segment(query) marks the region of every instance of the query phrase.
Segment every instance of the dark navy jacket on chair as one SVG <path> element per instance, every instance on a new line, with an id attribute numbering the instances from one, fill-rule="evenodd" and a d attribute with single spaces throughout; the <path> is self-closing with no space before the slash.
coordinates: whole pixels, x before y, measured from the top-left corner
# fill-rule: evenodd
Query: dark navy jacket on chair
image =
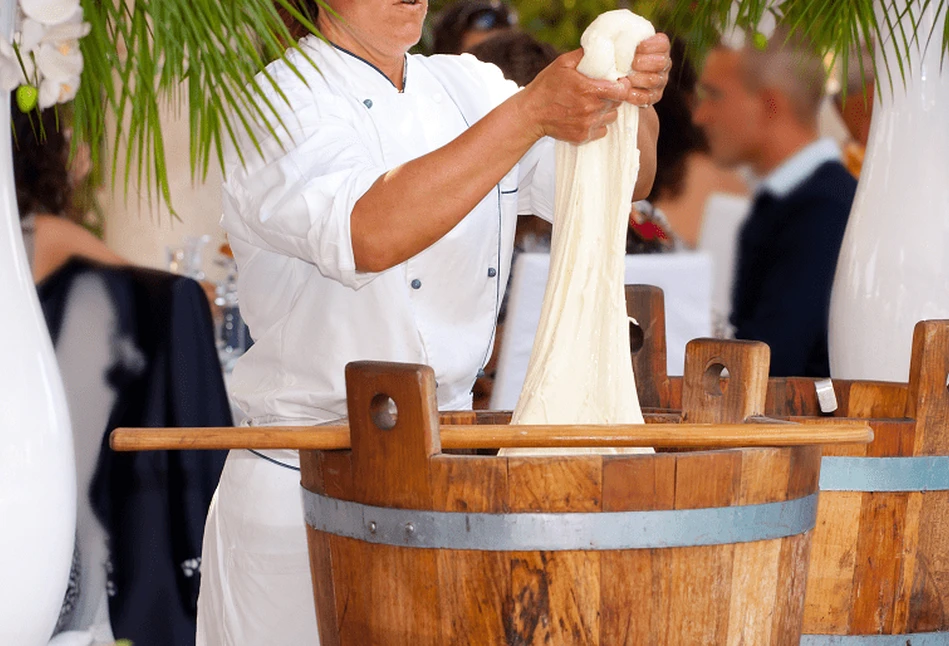
<path id="1" fill-rule="evenodd" d="M 108 378 L 117 392 L 107 428 L 102 430 L 102 446 L 89 492 L 92 507 L 107 531 L 111 563 L 109 610 L 114 636 L 131 640 L 137 646 L 194 645 L 201 547 L 206 514 L 226 457 L 225 451 L 166 451 L 115 453 L 108 446 L 108 433 L 116 427 L 178 427 L 231 426 L 232 419 L 214 343 L 213 327 L 205 294 L 196 281 L 164 272 L 130 267 L 104 267 L 74 259 L 39 286 L 40 300 L 55 344 L 72 282 L 78 277 L 92 271 L 101 276 L 115 305 L 120 335 L 113 348 L 114 362 Z"/>
<path id="2" fill-rule="evenodd" d="M 771 348 L 771 376 L 829 376 L 827 340 L 829 301 L 838 256 L 856 188 L 856 181 L 840 162 L 825 162 L 807 179 L 781 199 L 764 192 L 756 198 L 749 216 L 739 234 L 736 276 L 732 297 L 731 323 L 736 327 L 735 338 L 765 341 Z"/>

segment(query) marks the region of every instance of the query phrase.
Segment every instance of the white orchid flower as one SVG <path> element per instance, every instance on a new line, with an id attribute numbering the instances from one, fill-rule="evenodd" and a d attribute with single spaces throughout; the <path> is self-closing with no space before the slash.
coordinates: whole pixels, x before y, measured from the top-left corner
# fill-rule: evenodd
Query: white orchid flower
<path id="1" fill-rule="evenodd" d="M 77 12 L 81 12 L 80 0 L 20 0 L 20 7 L 26 17 L 48 26 L 61 24 L 73 18 Z"/>
<path id="2" fill-rule="evenodd" d="M 737 51 L 743 49 L 746 43 L 746 35 L 745 30 L 738 26 L 739 10 L 739 3 L 733 2 L 727 19 L 721 30 L 720 43 L 723 47 Z"/>
<path id="3" fill-rule="evenodd" d="M 22 85 L 30 85 L 38 88 L 38 106 L 44 109 L 54 104 L 71 100 L 77 92 L 84 63 L 78 41 L 89 33 L 91 26 L 82 20 L 83 12 L 78 0 L 20 0 L 21 10 L 14 40 L 21 56 L 18 60 L 12 43 L 0 40 L 0 87 L 8 91 Z"/>
<path id="4" fill-rule="evenodd" d="M 78 89 L 80 77 L 83 67 L 83 60 L 79 47 L 78 39 L 55 44 L 51 43 L 42 43 L 35 53 L 36 65 L 42 77 L 39 86 L 39 107 L 44 109 L 56 103 L 60 103 L 73 99 Z"/>
<path id="5" fill-rule="evenodd" d="M 57 43 L 42 43 L 34 54 L 37 67 L 44 78 L 61 79 L 69 78 L 80 75 L 83 68 L 83 61 L 78 41 L 74 40 Z"/>
<path id="6" fill-rule="evenodd" d="M 22 66 L 11 43 L 4 38 L 0 38 L 0 89 L 7 92 L 11 91 L 20 85 L 31 83 L 30 79 L 35 76 L 35 69 L 31 56 L 23 56 Z M 27 71 L 24 77 L 24 67 Z"/>
<path id="7" fill-rule="evenodd" d="M 732 5 L 727 21 L 723 27 L 720 42 L 722 46 L 735 50 L 743 49 L 748 43 L 748 37 L 753 35 L 753 41 L 756 45 L 763 39 L 765 43 L 772 37 L 776 29 L 778 20 L 780 16 L 779 9 L 773 2 L 766 7 L 757 25 L 748 30 L 738 26 L 739 6 L 737 2 Z"/>
<path id="8" fill-rule="evenodd" d="M 81 77 L 77 76 L 61 79 L 44 78 L 40 84 L 38 100 L 39 109 L 45 109 L 57 103 L 63 103 L 72 100 L 75 96 L 78 90 Z"/>

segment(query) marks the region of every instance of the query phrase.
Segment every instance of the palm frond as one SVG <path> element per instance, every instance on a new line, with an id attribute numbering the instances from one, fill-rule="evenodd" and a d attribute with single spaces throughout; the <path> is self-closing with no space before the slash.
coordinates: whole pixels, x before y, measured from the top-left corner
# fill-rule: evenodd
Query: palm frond
<path id="1" fill-rule="evenodd" d="M 278 11 L 279 6 L 313 32 L 313 19 L 297 0 L 82 0 L 85 19 L 91 26 L 90 34 L 80 42 L 85 64 L 74 106 L 74 139 L 89 142 L 95 168 L 101 165 L 108 112 L 112 113 L 116 125 L 111 157 L 112 181 L 123 179 L 127 198 L 131 180 L 144 188 L 149 203 L 158 198 L 174 212 L 167 175 L 166 148 L 160 121 L 160 107 L 176 105 L 181 96 L 187 95 L 190 166 L 195 179 L 205 178 L 212 160 L 223 164 L 223 142 L 237 140 L 242 128 L 249 132 L 254 122 L 266 122 L 268 128 L 280 127 L 273 101 L 263 98 L 259 86 L 251 81 L 267 62 L 281 56 L 286 46 L 295 42 Z M 125 155 L 125 166 L 119 165 L 120 151 Z M 277 100 L 285 99 L 275 86 Z"/>
<path id="2" fill-rule="evenodd" d="M 933 37 L 942 36 L 939 46 L 943 62 L 949 57 L 949 0 L 884 0 L 878 4 L 872 0 L 709 0 L 670 0 L 667 4 L 663 22 L 665 27 L 686 38 L 690 48 L 700 56 L 717 40 L 721 27 L 733 23 L 740 27 L 753 30 L 765 7 L 774 5 L 784 17 L 783 21 L 791 30 L 804 34 L 819 53 L 832 57 L 842 65 L 844 75 L 853 58 L 852 53 L 869 42 L 883 49 L 884 70 L 872 70 L 879 77 L 883 71 L 891 89 L 895 86 L 896 74 L 904 83 L 910 73 L 909 61 L 932 45 Z M 933 27 L 923 27 L 926 15 L 935 16 Z"/>

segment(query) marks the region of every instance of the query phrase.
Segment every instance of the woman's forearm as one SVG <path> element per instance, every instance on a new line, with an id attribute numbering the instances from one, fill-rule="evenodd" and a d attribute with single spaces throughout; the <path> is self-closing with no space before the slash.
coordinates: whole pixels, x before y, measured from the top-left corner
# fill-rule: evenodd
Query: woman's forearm
<path id="1" fill-rule="evenodd" d="M 608 124 L 616 120 L 616 108 L 629 94 L 629 84 L 590 79 L 575 71 L 583 50 L 577 50 L 562 56 L 540 73 L 532 83 L 496 108 L 453 141 L 426 155 L 384 173 L 356 203 L 351 216 L 351 236 L 356 267 L 360 271 L 382 271 L 403 262 L 434 243 L 461 221 L 541 137 L 546 136 L 577 143 L 602 137 Z"/>
<path id="2" fill-rule="evenodd" d="M 356 267 L 362 271 L 381 271 L 400 263 L 430 246 L 458 224 L 519 160 L 539 137 L 527 127 L 526 120 L 520 116 L 519 96 L 515 95 L 448 144 L 424 156 L 395 168 L 382 175 L 356 204 L 351 217 L 351 235 Z"/>

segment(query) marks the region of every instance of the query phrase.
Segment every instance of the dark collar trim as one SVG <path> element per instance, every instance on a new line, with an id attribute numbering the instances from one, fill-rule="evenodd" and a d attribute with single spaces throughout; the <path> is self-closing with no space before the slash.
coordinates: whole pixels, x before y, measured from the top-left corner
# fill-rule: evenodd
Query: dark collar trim
<path id="1" fill-rule="evenodd" d="M 399 92 L 404 92 L 407 85 L 407 62 L 405 56 L 403 62 L 403 89 L 399 90 L 392 81 L 382 70 L 372 63 L 348 50 L 335 44 L 330 41 L 326 41 L 334 48 L 364 63 L 373 69 L 381 75 Z"/>

